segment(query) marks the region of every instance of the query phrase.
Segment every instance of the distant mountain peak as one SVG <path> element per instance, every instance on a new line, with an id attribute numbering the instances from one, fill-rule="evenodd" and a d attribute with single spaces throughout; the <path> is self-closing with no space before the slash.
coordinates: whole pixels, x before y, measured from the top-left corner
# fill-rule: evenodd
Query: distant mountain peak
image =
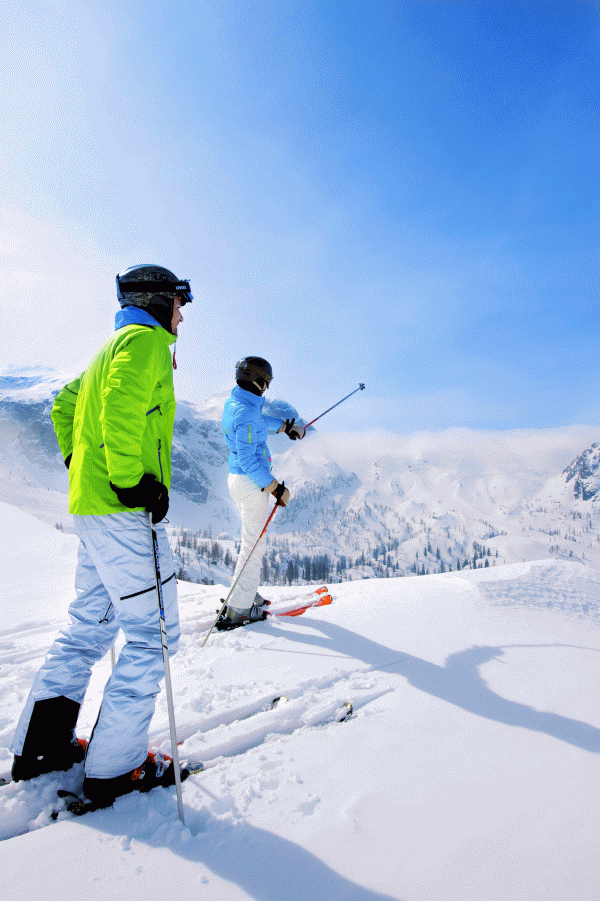
<path id="1" fill-rule="evenodd" d="M 597 443 L 593 443 L 590 447 L 583 451 L 563 472 L 566 477 L 567 484 L 573 480 L 573 490 L 575 498 L 587 501 L 599 496 L 600 480 L 600 449 Z"/>

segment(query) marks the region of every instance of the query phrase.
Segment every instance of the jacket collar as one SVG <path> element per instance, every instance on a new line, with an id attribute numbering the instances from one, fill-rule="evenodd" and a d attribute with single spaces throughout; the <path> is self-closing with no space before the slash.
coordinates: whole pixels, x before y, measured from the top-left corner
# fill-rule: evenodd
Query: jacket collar
<path id="1" fill-rule="evenodd" d="M 141 308 L 133 306 L 126 306 L 115 313 L 115 330 L 117 330 L 131 324 L 136 324 L 152 326 L 162 328 L 159 322 L 149 313 L 145 310 Z"/>
<path id="2" fill-rule="evenodd" d="M 264 396 L 258 396 L 242 388 L 237 384 L 232 391 L 232 396 L 260 409 L 263 405 L 265 400 Z"/>
<path id="3" fill-rule="evenodd" d="M 133 306 L 128 306 L 119 310 L 115 315 L 115 331 L 133 324 L 151 326 L 156 328 L 166 336 L 170 345 L 175 343 L 177 336 L 169 332 L 149 313 L 145 310 L 141 308 Z"/>

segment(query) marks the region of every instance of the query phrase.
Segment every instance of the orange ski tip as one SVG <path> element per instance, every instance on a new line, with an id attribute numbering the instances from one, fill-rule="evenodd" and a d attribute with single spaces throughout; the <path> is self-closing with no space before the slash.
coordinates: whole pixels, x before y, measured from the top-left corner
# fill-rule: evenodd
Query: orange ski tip
<path id="1" fill-rule="evenodd" d="M 298 609 L 286 613 L 276 614 L 280 616 L 289 616 L 289 617 L 301 615 L 309 609 L 328 605 L 332 603 L 332 599 L 331 595 L 326 595 L 319 598 L 317 602 L 310 603 Z"/>

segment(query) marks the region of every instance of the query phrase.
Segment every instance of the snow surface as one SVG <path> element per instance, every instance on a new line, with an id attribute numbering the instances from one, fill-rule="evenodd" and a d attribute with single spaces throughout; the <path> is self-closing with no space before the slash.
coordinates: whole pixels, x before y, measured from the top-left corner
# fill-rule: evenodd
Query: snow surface
<path id="1" fill-rule="evenodd" d="M 548 560 L 443 575 L 346 583 L 333 586 L 333 603 L 290 620 L 279 618 L 229 633 L 213 633 L 205 649 L 200 646 L 223 589 L 180 583 L 182 643 L 172 669 L 182 759 L 206 761 L 206 770 L 183 783 L 186 828 L 179 822 L 174 788 L 121 798 L 112 808 L 77 820 L 64 812 L 52 823 L 57 787 L 77 785 L 81 770 L 0 788 L 0 897 L 11 899 L 205 899 L 209 901 L 304 901 L 315 898 L 337 901 L 538 901 L 596 901 L 600 896 L 598 867 L 600 726 L 600 572 L 579 562 Z M 9 743 L 29 687 L 72 597 L 76 541 L 8 505 L 0 505 L 3 622 L 0 632 L 0 772 L 10 769 Z M 78 734 L 90 735 L 110 662 L 99 663 L 80 717 Z M 169 749 L 166 703 L 161 694 L 152 726 L 153 746 Z M 347 700 L 355 713 L 343 723 L 335 718 Z M 268 592 L 276 600 L 291 592 L 279 587 Z M 271 709 L 270 699 L 283 694 L 289 700 Z"/>

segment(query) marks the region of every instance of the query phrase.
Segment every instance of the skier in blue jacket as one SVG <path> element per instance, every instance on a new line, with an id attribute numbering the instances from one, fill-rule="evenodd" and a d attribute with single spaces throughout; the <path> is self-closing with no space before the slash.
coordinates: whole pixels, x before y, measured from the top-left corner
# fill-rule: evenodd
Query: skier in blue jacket
<path id="1" fill-rule="evenodd" d="M 306 431 L 292 419 L 285 420 L 263 414 L 264 395 L 273 377 L 272 368 L 264 358 L 249 356 L 236 363 L 236 385 L 224 406 L 223 421 L 223 432 L 230 451 L 228 485 L 231 496 L 236 504 L 242 520 L 241 546 L 233 581 L 244 565 L 262 530 L 269 514 L 269 495 L 273 494 L 280 505 L 285 506 L 290 498 L 289 490 L 272 475 L 271 458 L 267 442 L 269 432 L 285 432 L 291 440 L 303 439 Z M 262 619 L 267 615 L 263 609 L 266 602 L 257 593 L 261 563 L 267 536 L 262 537 L 239 580 L 217 627 L 223 629 Z"/>

